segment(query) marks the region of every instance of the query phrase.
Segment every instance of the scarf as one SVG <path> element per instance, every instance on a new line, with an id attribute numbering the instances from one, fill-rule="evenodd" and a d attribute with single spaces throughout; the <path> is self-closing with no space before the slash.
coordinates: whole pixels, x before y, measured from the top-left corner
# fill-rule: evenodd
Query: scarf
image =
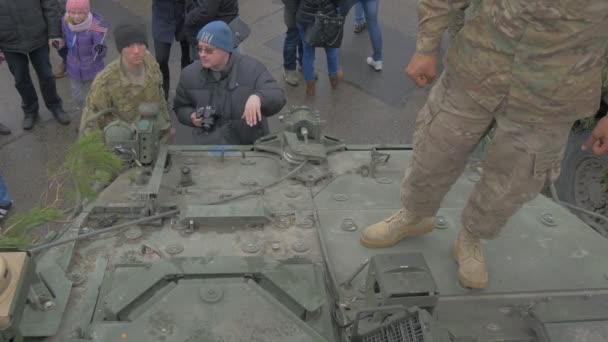
<path id="1" fill-rule="evenodd" d="M 93 17 L 91 12 L 89 12 L 87 17 L 82 23 L 78 24 L 73 24 L 72 21 L 66 13 L 66 22 L 68 25 L 70 30 L 74 32 L 83 32 L 89 29 L 90 28 L 92 23 Z"/>

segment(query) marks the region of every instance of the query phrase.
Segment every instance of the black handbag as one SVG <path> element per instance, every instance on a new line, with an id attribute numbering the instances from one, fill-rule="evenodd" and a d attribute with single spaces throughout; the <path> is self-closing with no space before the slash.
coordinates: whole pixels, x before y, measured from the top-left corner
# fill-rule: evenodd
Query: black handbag
<path id="1" fill-rule="evenodd" d="M 237 16 L 228 24 L 233 33 L 233 39 L 235 49 L 241 43 L 250 35 L 251 31 L 248 25 Z"/>
<path id="2" fill-rule="evenodd" d="M 340 48 L 343 36 L 344 16 L 331 16 L 318 13 L 315 15 L 314 22 L 307 27 L 304 35 L 304 39 L 307 44 L 314 47 L 333 48 Z"/>

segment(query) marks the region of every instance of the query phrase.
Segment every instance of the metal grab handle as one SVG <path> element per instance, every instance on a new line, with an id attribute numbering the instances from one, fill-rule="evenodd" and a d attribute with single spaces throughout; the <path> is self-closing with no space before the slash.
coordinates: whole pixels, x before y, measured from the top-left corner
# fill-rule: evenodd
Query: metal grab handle
<path id="1" fill-rule="evenodd" d="M 220 150 L 220 158 L 221 162 L 224 162 L 225 158 L 224 159 L 225 153 L 226 151 L 231 152 L 240 152 L 243 159 L 247 158 L 246 157 L 245 151 L 241 149 L 224 149 Z"/>

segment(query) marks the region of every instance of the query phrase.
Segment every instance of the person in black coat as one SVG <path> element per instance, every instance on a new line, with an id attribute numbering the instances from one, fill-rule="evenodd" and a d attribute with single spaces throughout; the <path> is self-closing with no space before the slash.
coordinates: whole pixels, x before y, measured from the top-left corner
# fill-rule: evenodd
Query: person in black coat
<path id="1" fill-rule="evenodd" d="M 192 135 L 195 143 L 207 145 L 224 145 L 253 144 L 256 139 L 268 134 L 267 117 L 278 113 L 286 103 L 285 93 L 263 64 L 254 58 L 234 51 L 233 36 L 227 24 L 221 21 L 215 21 L 206 25 L 198 34 L 199 61 L 193 63 L 183 70 L 176 92 L 174 103 L 174 109 L 180 123 L 193 127 Z"/>
<path id="2" fill-rule="evenodd" d="M 70 118 L 63 108 L 62 101 L 57 92 L 55 79 L 53 74 L 49 56 L 49 44 L 59 49 L 64 45 L 60 25 L 60 18 L 57 0 L 0 0 L 0 62 L 5 59 L 15 80 L 15 86 L 22 99 L 22 109 L 24 113 L 23 129 L 28 130 L 32 129 L 38 116 L 39 105 L 35 88 L 30 77 L 29 62 L 33 66 L 38 77 L 41 91 L 45 104 L 59 123 L 66 125 L 70 123 Z"/>
<path id="3" fill-rule="evenodd" d="M 170 83 L 169 60 L 172 42 L 175 40 L 179 41 L 181 49 L 181 67 L 182 69 L 191 63 L 189 43 L 184 33 L 185 7 L 185 0 L 153 0 L 152 7 L 152 31 L 154 42 L 155 56 L 163 76 L 163 88 L 166 100 L 168 98 Z"/>
<path id="4" fill-rule="evenodd" d="M 184 26 L 185 33 L 189 41 L 192 45 L 191 50 L 191 60 L 198 60 L 198 55 L 196 47 L 197 43 L 196 36 L 200 29 L 212 21 L 220 20 L 228 24 L 239 15 L 238 0 L 186 0 L 186 14 Z"/>

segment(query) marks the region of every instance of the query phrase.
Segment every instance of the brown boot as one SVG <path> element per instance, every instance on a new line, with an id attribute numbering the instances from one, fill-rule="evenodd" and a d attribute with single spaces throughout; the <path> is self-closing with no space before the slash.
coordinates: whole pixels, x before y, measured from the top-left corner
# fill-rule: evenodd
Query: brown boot
<path id="1" fill-rule="evenodd" d="M 337 89 L 339 83 L 343 78 L 343 69 L 340 67 L 335 75 L 328 77 L 330 78 L 330 82 L 332 89 Z"/>
<path id="2" fill-rule="evenodd" d="M 306 84 L 306 96 L 310 97 L 314 97 L 316 94 L 316 81 L 312 80 L 313 81 L 307 81 Z"/>
<path id="3" fill-rule="evenodd" d="M 370 248 L 380 248 L 389 247 L 394 245 L 405 238 L 422 235 L 431 232 L 434 227 L 434 217 L 427 217 L 423 218 L 410 214 L 406 213 L 405 209 L 401 209 L 390 217 L 380 222 L 367 227 L 361 234 L 360 241 L 363 246 Z"/>
<path id="4" fill-rule="evenodd" d="M 465 229 L 463 227 L 454 243 L 453 250 L 454 256 L 459 266 L 458 273 L 458 277 L 461 284 L 464 287 L 476 289 L 481 289 L 487 287 L 488 283 L 488 274 L 482 252 L 480 239 L 473 236 Z"/>

